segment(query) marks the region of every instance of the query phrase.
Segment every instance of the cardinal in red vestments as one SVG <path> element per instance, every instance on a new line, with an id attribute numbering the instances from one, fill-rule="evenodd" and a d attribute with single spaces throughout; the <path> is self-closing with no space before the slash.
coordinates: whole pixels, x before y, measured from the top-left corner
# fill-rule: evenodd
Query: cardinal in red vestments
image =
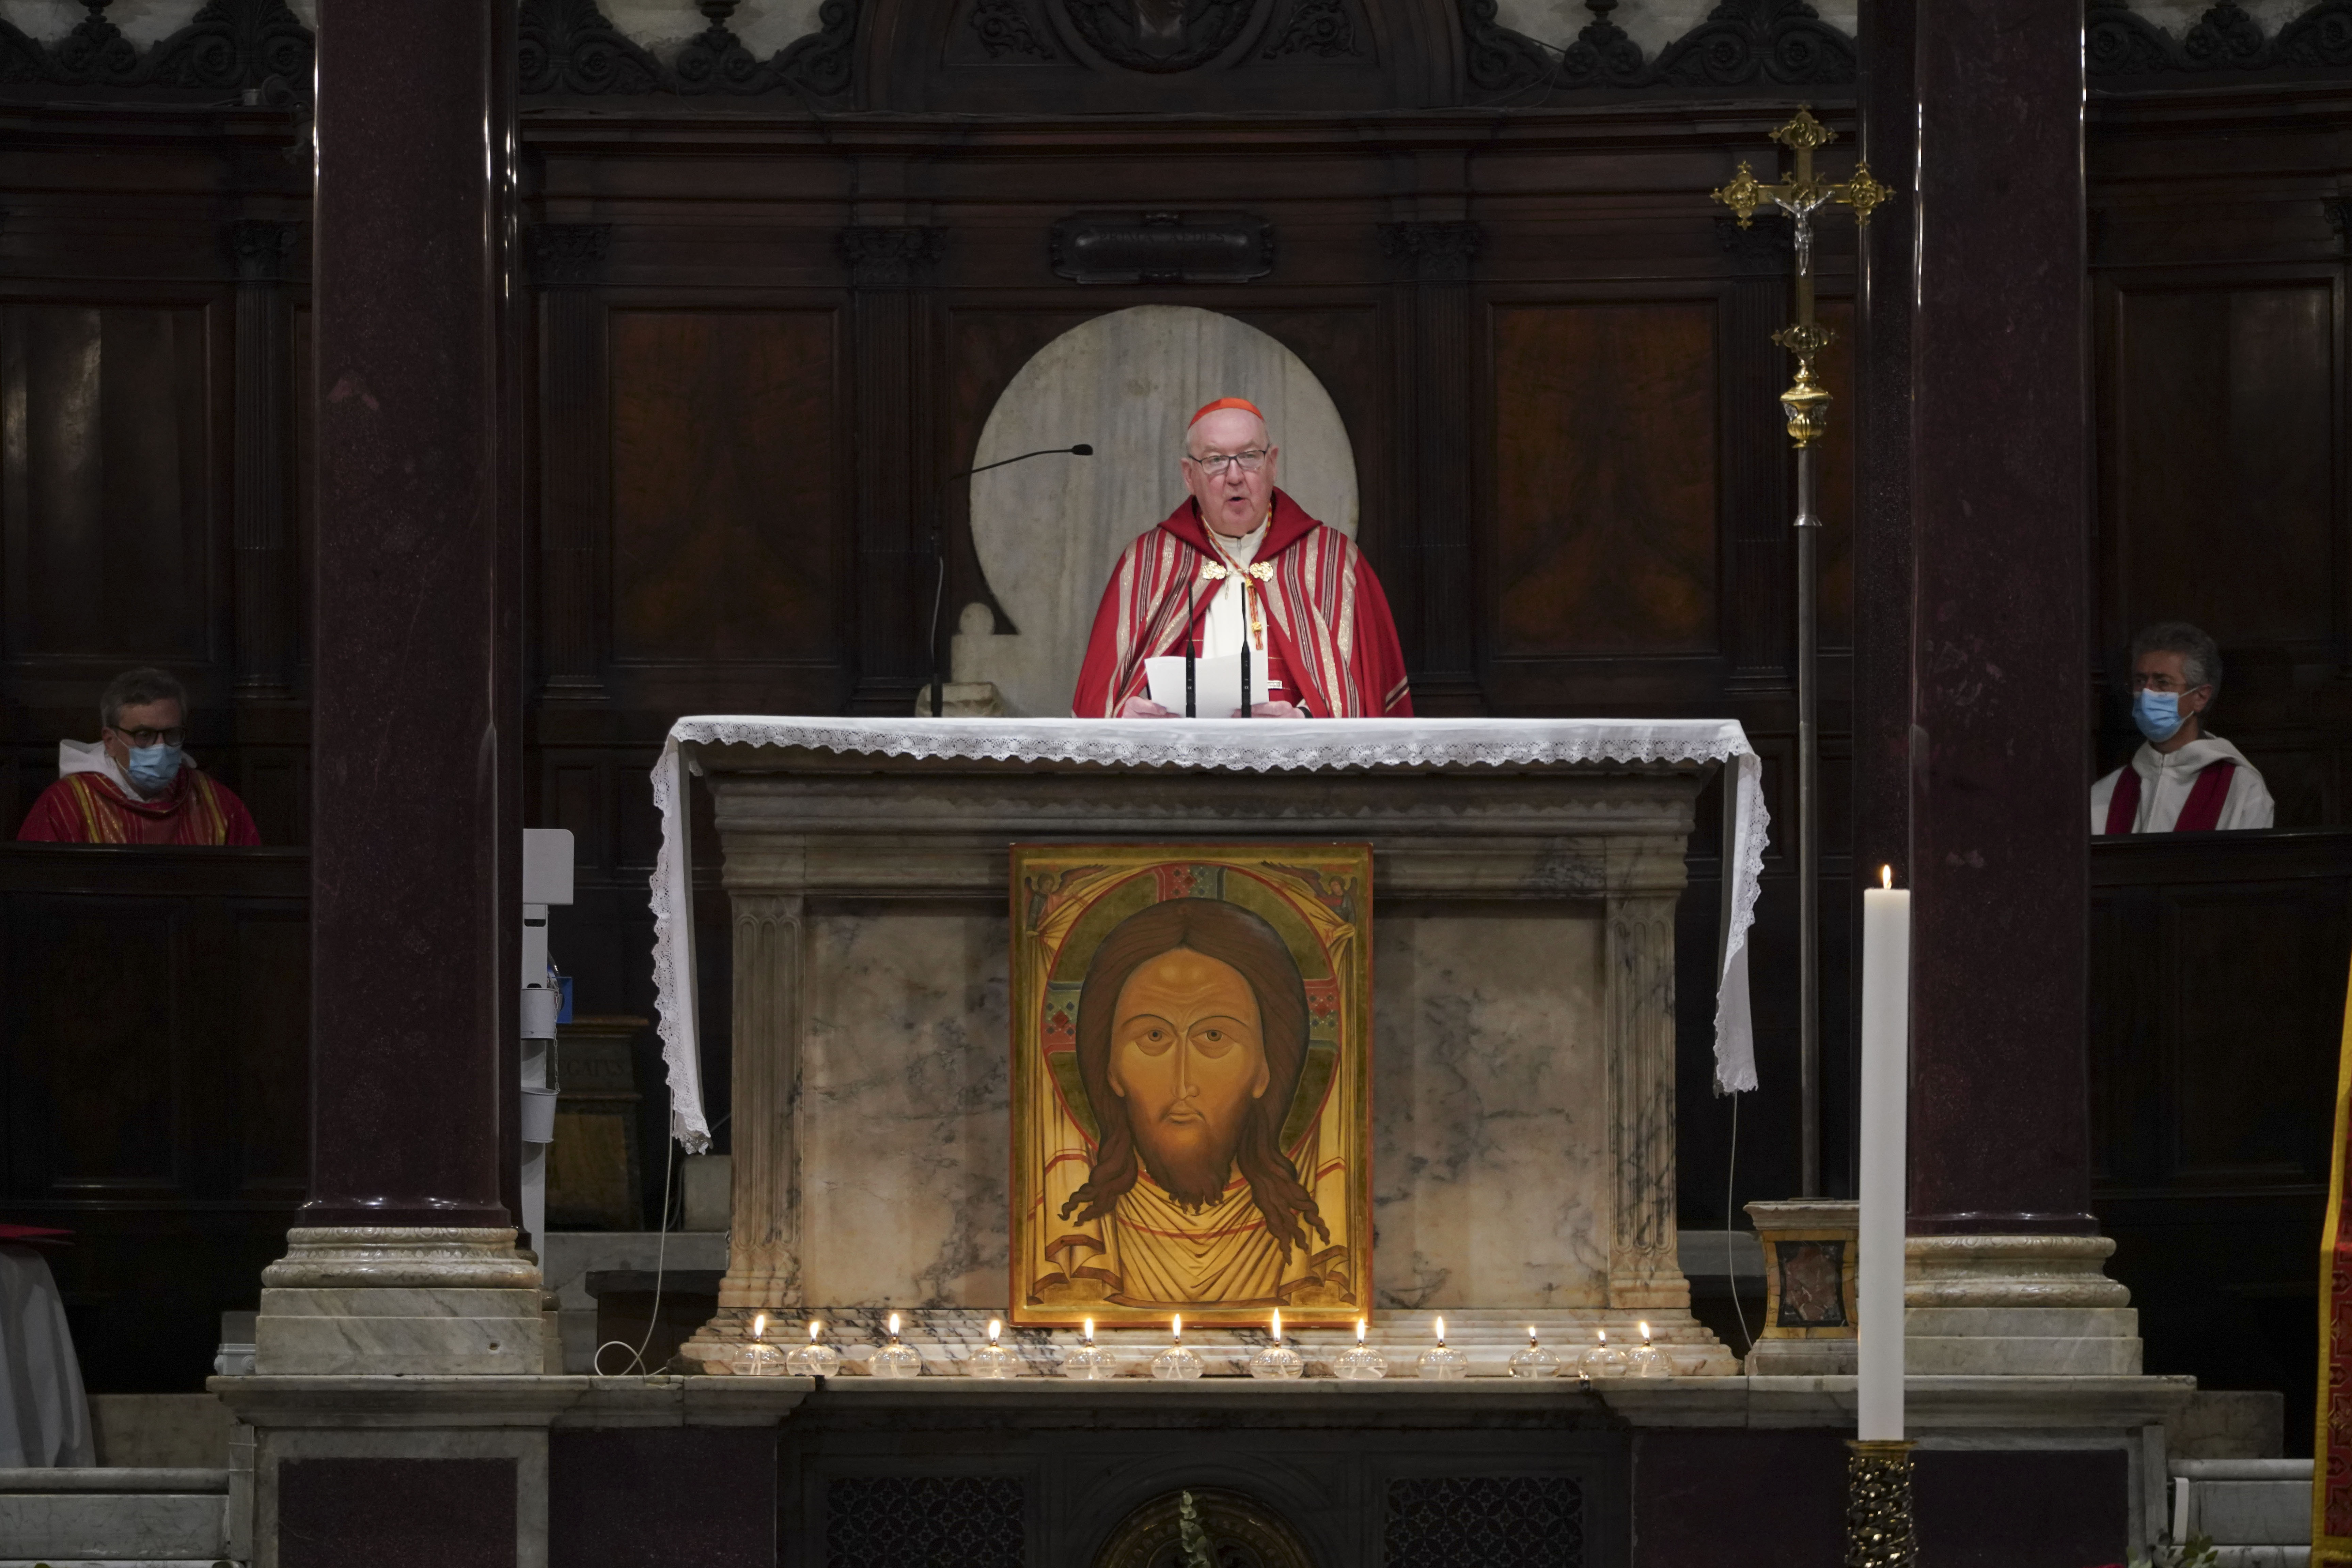
<path id="1" fill-rule="evenodd" d="M 1146 658 L 1192 649 L 1200 658 L 1225 658 L 1250 647 L 1253 688 L 1267 699 L 1251 705 L 1254 717 L 1410 717 L 1414 710 L 1393 622 L 1377 578 L 1352 540 L 1312 518 L 1276 486 L 1277 454 L 1260 410 L 1243 399 L 1223 397 L 1196 412 L 1187 432 L 1182 467 L 1188 500 L 1123 552 L 1101 601 L 1072 704 L 1076 717 L 1174 717 L 1149 696 Z"/>
<path id="2" fill-rule="evenodd" d="M 114 845 L 175 846 L 255 846 L 260 838 L 246 806 L 228 788 L 211 780 L 182 749 L 186 697 L 181 684 L 167 672 L 145 668 L 126 672 L 112 680 L 100 702 L 102 734 L 98 743 L 62 741 L 59 749 L 59 778 L 38 797 L 19 831 L 19 840 Z"/>

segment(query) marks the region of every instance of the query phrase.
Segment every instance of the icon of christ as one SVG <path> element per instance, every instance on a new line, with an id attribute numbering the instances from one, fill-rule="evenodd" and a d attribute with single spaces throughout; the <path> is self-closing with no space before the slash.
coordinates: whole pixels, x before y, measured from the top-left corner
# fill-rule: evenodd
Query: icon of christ
<path id="1" fill-rule="evenodd" d="M 1149 1312 L 1236 1309 L 1252 1320 L 1268 1307 L 1354 1309 L 1360 1247 L 1350 1246 L 1358 1161 L 1343 1156 L 1340 1117 L 1320 1115 L 1339 1076 L 1337 1043 L 1314 1041 L 1316 1005 L 1292 944 L 1264 913 L 1226 898 L 1179 896 L 1145 903 L 1101 931 L 1075 988 L 1063 984 L 1057 1014 L 1068 1035 L 1054 1076 L 1073 1113 L 1083 1107 L 1092 1137 L 1058 1139 L 1030 1215 L 1036 1271 L 1015 1299 L 1039 1310 L 1029 1321 L 1056 1319 L 1073 1304 Z M 1256 902 L 1280 911 L 1267 887 L 1225 867 L 1218 885 L 1247 889 Z M 1338 987 L 1318 979 L 1328 1037 Z M 1334 921 L 1334 910 L 1296 888 L 1295 900 Z M 1298 868 L 1263 867 L 1268 881 L 1290 880 Z M 1360 931 L 1349 928 L 1340 944 L 1349 952 Z M 1296 912 L 1287 921 L 1304 933 L 1308 922 Z M 1352 1063 L 1345 1085 L 1360 1081 Z"/>

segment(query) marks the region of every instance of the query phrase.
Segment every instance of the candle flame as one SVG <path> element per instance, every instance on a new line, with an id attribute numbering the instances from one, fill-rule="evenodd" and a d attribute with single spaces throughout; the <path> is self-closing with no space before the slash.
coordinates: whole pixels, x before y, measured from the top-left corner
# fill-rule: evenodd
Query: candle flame
<path id="1" fill-rule="evenodd" d="M 1597 1330 L 1599 1343 L 1605 1347 L 1606 1343 L 1606 1331 L 1604 1328 Z"/>
<path id="2" fill-rule="evenodd" d="M 1360 1317 L 1356 1328 L 1356 1335 L 1357 1342 L 1360 1345 L 1365 1342 L 1367 1328 L 1367 1320 Z"/>
<path id="3" fill-rule="evenodd" d="M 1530 1347 L 1536 1346 L 1538 1342 L 1536 1325 L 1530 1325 L 1528 1330 Z"/>
<path id="4" fill-rule="evenodd" d="M 1083 1337 L 1085 1341 L 1090 1343 L 1094 1338 L 1095 1327 L 1094 1320 L 1089 1317 L 1084 1320 Z"/>
<path id="5" fill-rule="evenodd" d="M 1434 1318 L 1434 1333 L 1439 1344 L 1443 1346 L 1445 1339 L 1444 1321 L 1443 1316 L 1439 1315 Z"/>
<path id="6" fill-rule="evenodd" d="M 898 1335 L 900 1331 L 900 1315 L 895 1311 L 888 1315 L 887 1325 L 887 1331 L 895 1340 Z"/>
<path id="7" fill-rule="evenodd" d="M 989 1339 L 992 1344 L 996 1343 L 1000 1337 L 1002 1327 L 1001 1320 L 992 1318 L 987 1323 L 987 1331 Z"/>
<path id="8" fill-rule="evenodd" d="M 1173 1339 L 1181 1341 L 1181 1313 L 1172 1315 L 1171 1323 L 1171 1335 Z"/>
<path id="9" fill-rule="evenodd" d="M 1892 873 L 1891 865 L 1882 865 L 1882 889 L 1891 889 L 1892 884 Z"/>
<path id="10" fill-rule="evenodd" d="M 1279 1344 L 1282 1337 L 1282 1325 L 1279 1309 L 1276 1308 L 1272 1314 L 1272 1337 L 1275 1343 Z"/>
<path id="11" fill-rule="evenodd" d="M 809 1321 L 808 1330 L 810 1341 L 814 1344 L 819 1340 L 822 1328 L 821 1321 L 813 1319 Z"/>
<path id="12" fill-rule="evenodd" d="M 768 1317 L 763 1311 L 755 1315 L 751 1334 L 751 1339 L 755 1342 L 761 1340 Z"/>
<path id="13" fill-rule="evenodd" d="M 1645 1321 L 1638 1324 L 1645 1348 L 1649 1345 L 1652 1336 L 1650 1326 Z"/>

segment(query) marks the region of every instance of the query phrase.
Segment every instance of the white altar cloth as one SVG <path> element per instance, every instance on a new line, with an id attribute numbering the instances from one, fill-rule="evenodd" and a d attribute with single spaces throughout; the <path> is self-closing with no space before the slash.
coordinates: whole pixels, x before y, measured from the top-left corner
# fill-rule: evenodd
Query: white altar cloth
<path id="1" fill-rule="evenodd" d="M 663 831 L 651 886 L 657 1007 L 670 1094 L 672 1135 L 692 1153 L 707 1149 L 710 1137 L 700 1087 L 691 918 L 691 864 L 687 844 L 685 747 L 698 744 L 790 746 L 850 754 L 1268 772 L 1341 768 L 1715 761 L 1735 765 L 1737 798 L 1726 855 L 1730 931 L 1723 945 L 1717 1004 L 1716 1079 L 1719 1092 L 1756 1089 L 1747 937 L 1752 925 L 1769 823 L 1760 787 L 1760 761 L 1738 721 L 1708 720 L 1413 719 L 1410 720 L 1141 720 L 785 717 L 709 715 L 681 718 L 672 726 L 651 781 Z"/>

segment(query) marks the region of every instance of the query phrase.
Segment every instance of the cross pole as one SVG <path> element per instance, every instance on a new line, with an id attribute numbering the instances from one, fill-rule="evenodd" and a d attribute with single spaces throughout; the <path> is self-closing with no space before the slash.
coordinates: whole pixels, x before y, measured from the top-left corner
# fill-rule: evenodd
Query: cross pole
<path id="1" fill-rule="evenodd" d="M 1794 153 L 1794 172 L 1775 184 L 1759 181 L 1745 160 L 1738 163 L 1732 182 L 1711 195 L 1733 210 L 1742 229 L 1766 206 L 1777 207 L 1791 218 L 1794 240 L 1796 321 L 1774 334 L 1772 340 L 1797 357 L 1796 379 L 1780 396 L 1789 434 L 1797 449 L 1797 648 L 1801 1014 L 1800 1051 L 1801 1131 L 1801 1197 L 1818 1197 L 1822 1193 L 1820 1124 L 1820 843 L 1818 691 L 1818 542 L 1822 522 L 1815 510 L 1815 445 L 1826 430 L 1831 395 L 1815 377 L 1814 360 L 1834 339 L 1816 318 L 1811 240 L 1814 214 L 1837 203 L 1852 208 L 1858 226 L 1866 225 L 1873 209 L 1895 195 L 1858 159 L 1850 180 L 1823 180 L 1813 169 L 1813 153 L 1836 137 L 1804 107 L 1769 136 Z"/>

